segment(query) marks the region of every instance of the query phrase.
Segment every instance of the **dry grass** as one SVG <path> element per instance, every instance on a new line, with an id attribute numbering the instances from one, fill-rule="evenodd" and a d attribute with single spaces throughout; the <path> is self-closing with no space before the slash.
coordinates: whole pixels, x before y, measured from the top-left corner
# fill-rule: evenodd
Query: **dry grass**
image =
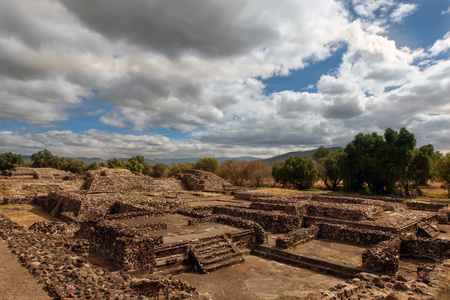
<path id="1" fill-rule="evenodd" d="M 27 228 L 36 222 L 47 221 L 59 221 L 59 219 L 46 213 L 43 209 L 38 206 L 34 205 L 0 205 L 0 212 L 7 217 L 18 224 L 26 228 Z"/>

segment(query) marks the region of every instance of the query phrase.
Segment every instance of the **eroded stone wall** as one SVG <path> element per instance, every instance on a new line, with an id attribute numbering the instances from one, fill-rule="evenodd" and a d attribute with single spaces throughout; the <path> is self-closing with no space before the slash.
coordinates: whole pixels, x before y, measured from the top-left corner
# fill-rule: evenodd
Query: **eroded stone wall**
<path id="1" fill-rule="evenodd" d="M 385 274 L 393 274 L 397 273 L 399 266 L 400 253 L 402 241 L 398 238 L 394 238 L 389 240 L 381 242 L 374 247 L 370 248 L 363 252 L 362 257 L 362 264 L 365 268 Z"/>
<path id="2" fill-rule="evenodd" d="M 319 227 L 313 224 L 312 226 L 293 231 L 283 236 L 276 239 L 276 246 L 285 249 L 296 246 L 296 245 L 305 243 L 310 241 L 316 239 L 319 233 Z"/>

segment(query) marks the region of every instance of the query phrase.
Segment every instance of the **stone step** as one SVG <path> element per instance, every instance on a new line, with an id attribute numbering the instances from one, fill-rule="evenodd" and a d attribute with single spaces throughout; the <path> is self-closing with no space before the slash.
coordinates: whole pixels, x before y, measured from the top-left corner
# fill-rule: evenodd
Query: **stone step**
<path id="1" fill-rule="evenodd" d="M 258 247 L 258 249 L 253 249 L 251 254 L 262 257 L 268 259 L 277 261 L 298 267 L 310 269 L 316 272 L 332 275 L 343 278 L 354 278 L 358 272 L 362 272 L 362 269 L 356 269 L 340 266 L 335 265 L 329 262 L 322 261 L 306 257 L 298 256 L 300 257 L 295 257 L 292 255 L 284 255 L 281 253 L 270 251 L 262 247 Z"/>
<path id="2" fill-rule="evenodd" d="M 222 248 L 214 249 L 214 251 L 206 252 L 204 252 L 200 255 L 203 259 L 207 260 L 216 257 L 224 255 L 230 253 L 237 253 L 231 250 L 233 250 L 233 249 L 229 247 L 225 248 Z"/>
<path id="3" fill-rule="evenodd" d="M 217 270 L 222 268 L 227 267 L 240 263 L 244 262 L 244 259 L 239 255 L 237 256 L 235 256 L 230 259 L 226 260 L 216 263 L 210 264 L 201 268 L 202 273 L 206 274 Z"/>
<path id="4" fill-rule="evenodd" d="M 199 252 L 199 253 L 207 251 L 211 251 L 211 250 L 225 247 L 229 247 L 229 243 L 223 240 L 221 241 L 215 241 L 214 243 L 202 244 L 193 245 L 193 249 L 195 249 L 195 251 Z"/>
<path id="5" fill-rule="evenodd" d="M 178 262 L 181 262 L 187 259 L 189 255 L 185 254 L 177 254 L 175 255 L 169 256 L 155 259 L 155 266 L 158 267 L 166 265 L 170 265 L 174 264 Z"/>
<path id="6" fill-rule="evenodd" d="M 180 265 L 174 265 L 174 266 L 162 268 L 157 268 L 153 273 L 153 274 L 163 276 L 175 275 L 184 273 L 188 271 L 189 269 L 189 267 L 188 266 Z"/>
<path id="7" fill-rule="evenodd" d="M 199 260 L 200 266 L 204 267 L 209 265 L 218 263 L 222 261 L 226 261 L 234 258 L 235 257 L 241 257 L 241 255 L 236 253 L 229 252 L 218 256 L 215 256 L 207 258 L 202 258 Z"/>

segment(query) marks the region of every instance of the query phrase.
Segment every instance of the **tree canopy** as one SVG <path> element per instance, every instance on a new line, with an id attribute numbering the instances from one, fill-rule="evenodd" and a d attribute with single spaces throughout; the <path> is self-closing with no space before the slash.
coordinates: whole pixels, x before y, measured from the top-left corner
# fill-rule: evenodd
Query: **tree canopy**
<path id="1" fill-rule="evenodd" d="M 15 154 L 11 152 L 7 152 L 7 153 L 0 154 L 0 171 L 7 170 L 16 167 L 24 166 L 25 162 L 24 163 L 24 158 L 23 156 L 19 154 Z"/>
<path id="2" fill-rule="evenodd" d="M 283 183 L 283 185 L 290 184 L 296 189 L 303 190 L 312 188 L 317 179 L 318 171 L 315 165 L 314 159 L 307 157 L 297 157 L 289 156 L 283 164 L 278 163 L 273 166 L 272 170 L 272 174 L 277 182 Z"/>

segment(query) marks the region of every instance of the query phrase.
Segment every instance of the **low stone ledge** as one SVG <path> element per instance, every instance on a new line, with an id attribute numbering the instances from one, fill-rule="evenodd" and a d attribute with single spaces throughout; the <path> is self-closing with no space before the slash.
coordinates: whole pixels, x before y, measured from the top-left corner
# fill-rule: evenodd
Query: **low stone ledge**
<path id="1" fill-rule="evenodd" d="M 283 236 L 276 239 L 276 246 L 285 249 L 296 246 L 296 245 L 305 243 L 310 241 L 316 239 L 319 233 L 319 227 L 315 225 L 313 225 L 308 228 L 304 228 L 297 230 L 291 232 Z"/>

